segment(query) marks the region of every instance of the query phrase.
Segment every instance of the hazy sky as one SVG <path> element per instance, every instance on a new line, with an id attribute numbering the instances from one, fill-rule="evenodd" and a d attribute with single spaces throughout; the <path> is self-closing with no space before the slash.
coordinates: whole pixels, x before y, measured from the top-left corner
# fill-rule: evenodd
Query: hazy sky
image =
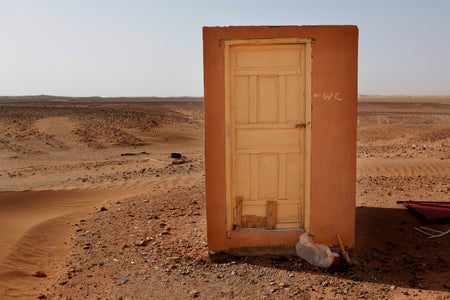
<path id="1" fill-rule="evenodd" d="M 220 1 L 183 0 L 83 0 L 0 0 L 0 95 L 29 95 L 44 94 L 74 96 L 203 96 L 202 26 L 257 25 L 289 25 L 356 24 L 360 29 L 359 52 L 359 93 L 365 94 L 450 95 L 450 0 L 380 0 L 376 1 L 352 0 L 309 1 L 295 0 L 227 0 Z"/>

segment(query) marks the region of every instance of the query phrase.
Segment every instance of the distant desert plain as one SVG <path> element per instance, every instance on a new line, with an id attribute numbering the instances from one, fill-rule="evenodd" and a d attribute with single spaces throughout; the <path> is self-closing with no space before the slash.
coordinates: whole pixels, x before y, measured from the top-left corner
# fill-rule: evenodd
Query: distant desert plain
<path id="1" fill-rule="evenodd" d="M 450 299 L 450 235 L 432 239 L 415 229 L 422 226 L 442 231 L 450 230 L 450 224 L 427 224 L 397 202 L 403 200 L 450 201 L 450 97 L 361 96 L 359 100 L 358 111 L 356 222 L 356 245 L 348 251 L 354 264 L 345 273 L 316 268 L 296 256 L 226 257 L 219 261 L 210 260 L 207 249 L 204 166 L 204 115 L 202 98 L 77 98 L 48 96 L 0 97 L 0 299 L 291 299 Z"/>

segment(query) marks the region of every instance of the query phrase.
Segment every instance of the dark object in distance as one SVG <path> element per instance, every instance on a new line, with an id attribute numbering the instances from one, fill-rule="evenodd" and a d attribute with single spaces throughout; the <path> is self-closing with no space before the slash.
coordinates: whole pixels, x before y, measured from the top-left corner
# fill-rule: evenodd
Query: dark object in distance
<path id="1" fill-rule="evenodd" d="M 145 151 L 142 152 L 136 153 L 122 153 L 121 156 L 131 156 L 145 154 L 151 154 Z"/>
<path id="2" fill-rule="evenodd" d="M 182 158 L 182 154 L 178 153 L 171 153 L 170 156 L 170 158 L 176 158 L 177 159 Z"/>

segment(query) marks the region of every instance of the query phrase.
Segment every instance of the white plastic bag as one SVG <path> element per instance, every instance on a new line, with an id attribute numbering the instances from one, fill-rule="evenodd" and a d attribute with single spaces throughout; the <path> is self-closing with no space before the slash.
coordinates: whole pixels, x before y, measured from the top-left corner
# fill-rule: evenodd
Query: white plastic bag
<path id="1" fill-rule="evenodd" d="M 325 245 L 319 244 L 315 244 L 312 240 L 307 233 L 303 233 L 300 237 L 299 241 L 296 245 L 296 251 L 299 256 L 304 259 L 311 264 L 318 267 L 323 268 L 328 268 L 332 263 L 334 258 L 332 253 L 329 247 Z"/>

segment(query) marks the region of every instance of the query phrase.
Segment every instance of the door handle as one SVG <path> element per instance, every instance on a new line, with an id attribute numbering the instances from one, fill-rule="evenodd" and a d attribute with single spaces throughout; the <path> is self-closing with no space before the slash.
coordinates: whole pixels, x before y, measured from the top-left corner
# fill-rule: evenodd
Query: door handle
<path id="1" fill-rule="evenodd" d="M 295 128 L 306 128 L 306 123 L 297 123 L 299 124 L 295 124 Z"/>

